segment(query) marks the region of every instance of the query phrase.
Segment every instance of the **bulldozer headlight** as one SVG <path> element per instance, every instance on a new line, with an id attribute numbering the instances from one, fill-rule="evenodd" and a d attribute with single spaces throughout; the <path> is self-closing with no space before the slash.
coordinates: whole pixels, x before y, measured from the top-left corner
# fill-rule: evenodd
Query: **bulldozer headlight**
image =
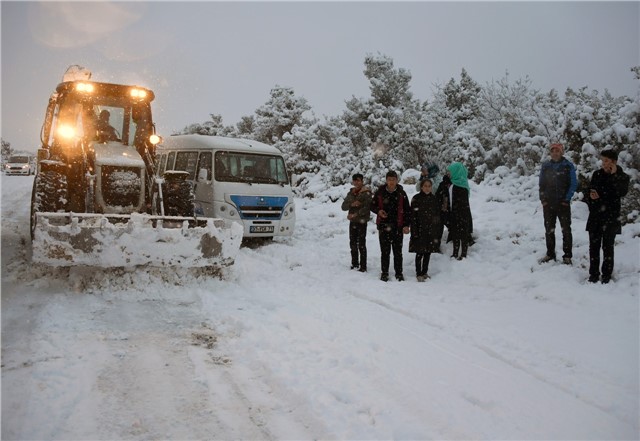
<path id="1" fill-rule="evenodd" d="M 151 135 L 150 134 L 149 141 L 152 145 L 155 145 L 161 142 L 161 137 L 155 134 Z"/>
<path id="2" fill-rule="evenodd" d="M 57 130 L 58 135 L 63 138 L 67 139 L 71 139 L 72 138 L 76 135 L 76 132 L 75 128 L 69 125 L 60 125 Z"/>
<path id="3" fill-rule="evenodd" d="M 90 83 L 77 83 L 75 87 L 78 92 L 91 93 L 93 93 L 94 89 L 94 85 Z"/>
<path id="4" fill-rule="evenodd" d="M 142 99 L 146 98 L 147 94 L 147 93 L 145 90 L 136 88 L 132 88 L 130 91 L 130 93 L 131 97 L 135 98 Z"/>

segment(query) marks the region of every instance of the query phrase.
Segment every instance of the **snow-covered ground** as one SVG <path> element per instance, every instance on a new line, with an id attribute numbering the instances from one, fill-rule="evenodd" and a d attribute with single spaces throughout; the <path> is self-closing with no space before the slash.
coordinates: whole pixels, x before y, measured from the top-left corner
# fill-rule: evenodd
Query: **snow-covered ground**
<path id="1" fill-rule="evenodd" d="M 544 254 L 544 234 L 535 178 L 494 177 L 490 183 L 472 187 L 471 199 L 476 240 L 466 261 L 450 261 L 451 246 L 432 258 L 429 281 L 418 284 L 405 238 L 405 282 L 379 282 L 379 247 L 373 221 L 368 228 L 369 273 L 349 271 L 348 224 L 338 201 L 297 200 L 297 230 L 294 237 L 257 248 L 243 248 L 223 280 L 187 270 L 155 269 L 120 270 L 50 269 L 31 264 L 28 215 L 32 177 L 2 177 L 2 439 L 478 439 L 639 439 L 639 316 L 640 224 L 626 225 L 617 240 L 614 284 L 587 284 L 588 247 L 585 203 L 573 202 L 574 266 L 555 264 L 538 265 L 535 260 Z M 334 190 L 333 195 L 345 195 L 347 186 Z"/>

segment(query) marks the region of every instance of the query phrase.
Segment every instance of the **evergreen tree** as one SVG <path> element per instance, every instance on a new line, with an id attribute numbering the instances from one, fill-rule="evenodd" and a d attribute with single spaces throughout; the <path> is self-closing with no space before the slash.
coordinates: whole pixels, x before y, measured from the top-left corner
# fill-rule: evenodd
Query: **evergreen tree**
<path id="1" fill-rule="evenodd" d="M 255 111 L 256 115 L 254 125 L 254 131 L 255 139 L 268 144 L 272 144 L 282 140 L 285 133 L 292 133 L 293 129 L 296 125 L 301 127 L 309 123 L 304 120 L 303 114 L 311 108 L 305 98 L 295 96 L 294 89 L 287 87 L 282 87 L 277 85 L 270 91 L 270 97 L 266 103 Z"/>
<path id="2" fill-rule="evenodd" d="M 255 118 L 252 114 L 251 116 L 243 116 L 240 121 L 236 124 L 235 136 L 242 138 L 249 138 L 249 139 L 253 138 L 255 129 Z"/>
<path id="3" fill-rule="evenodd" d="M 546 140 L 543 136 L 543 128 L 539 123 L 539 116 L 535 110 L 537 92 L 531 88 L 531 82 L 528 77 L 510 83 L 508 73 L 501 80 L 492 82 L 485 87 L 481 95 L 482 113 L 477 119 L 475 134 L 481 145 L 487 148 L 484 160 L 487 164 L 488 171 L 492 171 L 499 166 L 518 167 L 521 173 L 530 174 L 539 163 L 545 151 Z"/>
<path id="4" fill-rule="evenodd" d="M 419 101 L 413 99 L 409 87 L 411 75 L 407 69 L 396 69 L 391 58 L 382 54 L 372 55 L 366 55 L 364 73 L 370 84 L 371 97 L 367 99 L 358 99 L 354 97 L 346 103 L 347 109 L 342 116 L 347 126 L 347 133 L 354 146 L 371 149 L 371 156 L 376 159 L 375 169 L 395 168 L 401 171 L 407 167 L 414 166 L 418 160 L 418 152 L 426 146 L 419 139 L 421 112 Z M 381 170 L 374 170 L 376 174 Z"/>
<path id="5" fill-rule="evenodd" d="M 1 147 L 1 152 L 2 162 L 6 161 L 10 157 L 13 152 L 13 150 L 9 142 L 4 141 L 4 139 L 0 139 Z"/>
<path id="6" fill-rule="evenodd" d="M 197 134 L 211 136 L 228 136 L 235 131 L 233 127 L 225 127 L 223 124 L 222 115 L 210 114 L 211 120 L 203 123 L 195 123 L 185 127 L 179 134 Z"/>
<path id="7" fill-rule="evenodd" d="M 456 123 L 461 124 L 477 117 L 479 113 L 479 96 L 482 89 L 470 76 L 464 68 L 461 70 L 461 78 L 458 84 L 452 77 L 443 90 L 446 98 L 446 106 L 454 112 Z"/>

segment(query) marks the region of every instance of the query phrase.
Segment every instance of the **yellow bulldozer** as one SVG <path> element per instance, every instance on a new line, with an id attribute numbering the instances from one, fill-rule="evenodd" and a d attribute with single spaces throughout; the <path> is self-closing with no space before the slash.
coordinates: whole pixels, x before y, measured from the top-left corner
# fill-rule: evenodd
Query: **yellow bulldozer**
<path id="1" fill-rule="evenodd" d="M 143 87 L 91 81 L 91 72 L 80 66 L 70 66 L 49 100 L 42 129 L 31 201 L 32 261 L 54 266 L 87 265 L 101 267 L 131 267 L 140 265 L 219 268 L 232 264 L 240 247 L 243 231 L 241 226 L 222 219 L 199 217 L 194 213 L 192 186 L 183 172 L 168 172 L 158 177 L 155 150 L 162 139 L 156 132 L 150 107 L 155 95 L 152 90 Z"/>

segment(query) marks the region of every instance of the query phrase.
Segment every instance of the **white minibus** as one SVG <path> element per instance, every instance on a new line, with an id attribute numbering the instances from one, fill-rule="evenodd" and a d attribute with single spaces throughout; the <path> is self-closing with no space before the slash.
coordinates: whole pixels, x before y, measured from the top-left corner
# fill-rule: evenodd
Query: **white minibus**
<path id="1" fill-rule="evenodd" d="M 157 149 L 157 176 L 162 178 L 167 171 L 183 171 L 189 174 L 187 179 L 193 181 L 195 197 L 195 214 L 201 216 L 228 219 L 240 223 L 244 229 L 244 238 L 272 238 L 276 236 L 292 236 L 294 229 L 296 216 L 292 190 L 282 154 L 277 148 L 254 140 L 190 134 L 170 136 L 162 140 Z"/>

